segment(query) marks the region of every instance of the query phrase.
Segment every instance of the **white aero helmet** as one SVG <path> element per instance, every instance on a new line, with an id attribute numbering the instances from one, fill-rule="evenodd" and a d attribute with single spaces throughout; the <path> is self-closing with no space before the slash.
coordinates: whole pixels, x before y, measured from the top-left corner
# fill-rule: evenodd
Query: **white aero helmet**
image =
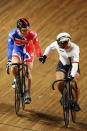
<path id="1" fill-rule="evenodd" d="M 71 38 L 71 37 L 68 33 L 64 32 L 59 34 L 58 34 L 56 38 L 56 41 L 59 43 L 65 43 L 63 42 L 68 43 Z"/>

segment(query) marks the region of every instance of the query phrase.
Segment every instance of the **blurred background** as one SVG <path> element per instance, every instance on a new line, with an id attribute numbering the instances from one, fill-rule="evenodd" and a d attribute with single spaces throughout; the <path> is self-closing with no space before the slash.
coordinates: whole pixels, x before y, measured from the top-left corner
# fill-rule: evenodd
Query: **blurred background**
<path id="1" fill-rule="evenodd" d="M 59 101 L 61 96 L 57 89 L 54 91 L 52 91 L 51 86 L 52 83 L 55 79 L 55 72 L 58 60 L 58 54 L 56 51 L 52 51 L 44 65 L 39 62 L 35 53 L 35 58 L 34 67 L 32 73 L 32 87 L 31 91 L 32 103 L 26 106 L 26 111 L 20 111 L 20 117 L 17 117 L 14 110 L 14 91 L 11 86 L 13 79 L 12 74 L 8 75 L 6 73 L 7 54 L 8 46 L 8 35 L 10 31 L 16 28 L 16 22 L 19 18 L 24 17 L 28 19 L 30 23 L 32 29 L 37 32 L 41 49 L 43 54 L 45 49 L 51 42 L 55 41 L 58 33 L 62 32 L 66 32 L 70 34 L 72 42 L 76 43 L 80 48 L 80 65 L 81 75 L 80 80 L 78 85 L 80 90 L 79 102 L 82 110 L 77 115 L 77 122 L 74 126 L 71 122 L 71 126 L 70 130 L 83 130 L 83 131 L 87 130 L 87 74 L 87 59 L 86 61 L 87 55 L 87 0 L 4 0 L 0 0 L 0 130 L 6 131 L 6 127 L 9 131 L 12 130 L 16 130 L 20 131 L 24 130 L 51 131 L 61 130 L 59 129 L 65 130 L 64 126 L 63 117 L 62 107 L 60 105 Z"/>

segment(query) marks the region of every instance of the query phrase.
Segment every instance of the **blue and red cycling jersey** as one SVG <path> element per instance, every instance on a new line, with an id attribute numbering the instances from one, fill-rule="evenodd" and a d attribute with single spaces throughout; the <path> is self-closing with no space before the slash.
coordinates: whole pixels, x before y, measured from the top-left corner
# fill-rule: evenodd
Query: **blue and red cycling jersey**
<path id="1" fill-rule="evenodd" d="M 8 59 L 11 60 L 13 56 L 14 57 L 17 57 L 20 61 L 23 53 L 24 55 L 25 61 L 27 61 L 32 62 L 34 58 L 34 51 L 33 46 L 34 44 L 36 52 L 38 58 L 39 57 L 41 56 L 41 51 L 38 40 L 38 36 L 37 36 L 36 32 L 32 31 L 34 30 L 29 29 L 26 36 L 25 37 L 21 37 L 18 33 L 18 29 L 15 29 L 9 33 L 8 40 Z M 33 43 L 32 45 L 32 41 Z"/>

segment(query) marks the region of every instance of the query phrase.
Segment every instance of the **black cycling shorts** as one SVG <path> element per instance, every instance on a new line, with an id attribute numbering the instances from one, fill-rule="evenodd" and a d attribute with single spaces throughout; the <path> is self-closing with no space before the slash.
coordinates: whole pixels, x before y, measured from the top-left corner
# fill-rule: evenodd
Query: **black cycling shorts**
<path id="1" fill-rule="evenodd" d="M 72 67 L 71 65 L 63 65 L 61 61 L 59 61 L 57 65 L 56 72 L 63 72 L 67 75 L 69 71 L 70 74 Z M 79 66 L 78 64 L 78 69 L 77 71 L 80 75 L 80 71 Z"/>

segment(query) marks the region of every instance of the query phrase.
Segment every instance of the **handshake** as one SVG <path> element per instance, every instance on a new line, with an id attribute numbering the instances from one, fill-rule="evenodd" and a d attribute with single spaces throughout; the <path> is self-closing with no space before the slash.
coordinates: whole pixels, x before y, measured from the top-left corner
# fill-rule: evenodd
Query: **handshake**
<path id="1" fill-rule="evenodd" d="M 45 55 L 39 57 L 39 61 L 44 64 L 46 60 L 47 56 Z"/>

